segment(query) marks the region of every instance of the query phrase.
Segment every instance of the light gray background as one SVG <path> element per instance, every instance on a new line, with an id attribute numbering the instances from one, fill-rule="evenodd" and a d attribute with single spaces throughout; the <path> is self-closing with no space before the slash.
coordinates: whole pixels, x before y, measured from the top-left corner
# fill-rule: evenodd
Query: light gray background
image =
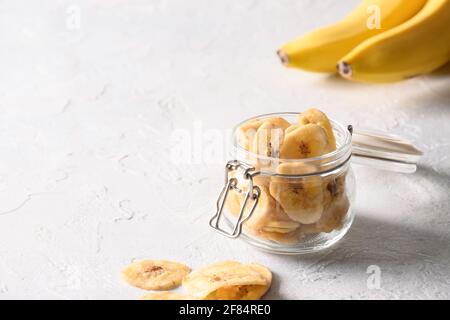
<path id="1" fill-rule="evenodd" d="M 195 268 L 224 259 L 260 262 L 275 272 L 274 285 L 267 297 L 279 299 L 327 298 L 336 299 L 450 298 L 450 195 L 450 91 L 449 68 L 438 73 L 391 85 L 364 85 L 346 82 L 338 78 L 284 69 L 275 56 L 275 49 L 285 41 L 344 16 L 358 1 L 256 0 L 167 0 L 13 1 L 0 2 L 0 299 L 22 298 L 81 299 L 136 299 L 143 291 L 127 286 L 120 278 L 120 269 L 134 258 L 166 258 L 184 262 Z M 225 159 L 207 164 L 174 165 L 171 161 L 171 132 L 181 128 L 193 131 L 196 124 L 206 129 L 226 130 L 245 117 L 275 111 L 299 111 L 311 106 L 317 106 L 339 121 L 360 127 L 384 130 L 412 139 L 426 154 L 416 175 L 404 175 L 357 167 L 358 190 L 355 207 L 357 218 L 347 237 L 332 251 L 309 256 L 285 257 L 261 253 L 243 242 L 225 239 L 206 227 L 222 182 L 222 169 Z M 377 265 L 381 270 L 381 289 L 370 290 L 367 286 L 367 267 Z M 205 136 L 198 152 L 206 154 L 213 143 Z"/>

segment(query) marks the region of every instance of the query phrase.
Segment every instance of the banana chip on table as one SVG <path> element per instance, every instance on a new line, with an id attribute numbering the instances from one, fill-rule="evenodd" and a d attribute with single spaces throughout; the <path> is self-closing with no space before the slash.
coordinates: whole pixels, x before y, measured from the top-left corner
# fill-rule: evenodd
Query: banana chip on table
<path id="1" fill-rule="evenodd" d="M 270 270 L 260 265 L 252 264 L 243 264 L 233 261 L 226 261 L 208 266 L 193 272 L 183 279 L 183 287 L 187 290 L 190 295 L 206 300 L 253 300 L 260 299 L 267 291 L 271 284 L 272 278 Z"/>
<path id="2" fill-rule="evenodd" d="M 179 286 L 181 284 L 183 277 L 187 275 L 191 271 L 190 268 L 185 265 L 171 261 L 161 260 L 139 260 L 129 265 L 122 270 L 122 275 L 125 281 L 136 287 L 147 290 L 169 290 Z"/>
<path id="3" fill-rule="evenodd" d="M 148 293 L 139 298 L 139 300 L 198 300 L 195 297 L 178 293 L 177 292 L 167 291 L 163 291 L 159 292 L 154 292 Z"/>
<path id="4" fill-rule="evenodd" d="M 272 281 L 272 272 L 266 267 L 259 264 L 254 263 L 251 263 L 246 265 L 252 268 L 261 274 L 266 280 L 269 285 L 269 287 Z"/>

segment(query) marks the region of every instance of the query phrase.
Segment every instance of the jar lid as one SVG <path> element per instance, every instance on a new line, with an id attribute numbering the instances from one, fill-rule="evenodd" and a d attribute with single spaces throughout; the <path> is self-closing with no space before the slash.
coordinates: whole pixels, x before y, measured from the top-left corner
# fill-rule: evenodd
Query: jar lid
<path id="1" fill-rule="evenodd" d="M 353 130 L 352 141 L 352 163 L 373 167 L 386 170 L 404 173 L 411 173 L 415 172 L 417 168 L 417 164 L 423 153 L 413 145 L 413 143 L 405 139 L 395 135 L 379 132 L 372 130 Z"/>

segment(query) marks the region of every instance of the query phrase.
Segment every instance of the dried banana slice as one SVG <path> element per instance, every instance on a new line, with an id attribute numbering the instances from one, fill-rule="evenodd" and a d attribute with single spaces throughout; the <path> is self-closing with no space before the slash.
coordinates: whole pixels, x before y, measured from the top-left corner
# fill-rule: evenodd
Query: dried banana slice
<path id="1" fill-rule="evenodd" d="M 342 228 L 345 218 L 350 207 L 350 204 L 347 196 L 344 196 L 334 200 L 324 211 L 322 216 L 316 224 L 318 229 L 322 232 L 330 233 L 334 230 L 338 230 Z"/>
<path id="2" fill-rule="evenodd" d="M 323 182 L 324 207 L 327 207 L 331 202 L 344 196 L 345 192 L 345 183 L 346 175 L 344 174 L 338 175 L 340 176 L 335 175 L 328 177 L 323 178 Z"/>
<path id="3" fill-rule="evenodd" d="M 301 228 L 298 229 L 288 233 L 272 232 L 267 231 L 263 230 L 260 230 L 257 235 L 259 238 L 275 242 L 276 243 L 290 245 L 298 243 L 303 237 L 303 232 Z"/>
<path id="4" fill-rule="evenodd" d="M 328 153 L 336 149 L 336 141 L 331 124 L 327 116 L 321 111 L 315 108 L 311 108 L 302 113 L 298 116 L 298 120 L 299 124 L 303 125 L 312 124 L 316 124 L 320 126 L 325 130 L 328 140 Z"/>
<path id="5" fill-rule="evenodd" d="M 190 268 L 185 265 L 171 261 L 161 260 L 141 260 L 132 263 L 122 270 L 122 276 L 129 284 L 142 289 L 149 290 L 169 290 L 179 286 L 181 284 L 183 277 L 187 275 L 191 271 Z"/>
<path id="6" fill-rule="evenodd" d="M 240 126 L 238 130 L 238 141 L 240 145 L 248 151 L 252 151 L 251 150 L 253 143 L 254 138 L 259 127 L 263 124 L 264 120 L 254 120 L 247 122 Z"/>
<path id="7" fill-rule="evenodd" d="M 241 206 L 248 190 L 249 185 L 248 181 L 243 178 L 241 175 L 234 172 L 230 174 L 230 178 L 237 178 L 237 189 L 230 190 L 225 204 L 226 209 L 234 215 L 237 216 L 240 212 Z M 271 177 L 261 175 L 253 176 L 253 185 L 261 188 L 265 187 L 268 188 L 270 181 Z M 247 209 L 250 209 L 252 204 L 253 204 L 253 200 L 249 200 Z"/>
<path id="8" fill-rule="evenodd" d="M 245 266 L 250 267 L 262 275 L 266 279 L 267 285 L 265 286 L 252 285 L 238 286 L 233 286 L 221 288 L 216 291 L 208 296 L 207 299 L 210 300 L 214 299 L 215 300 L 219 299 L 222 300 L 231 300 L 236 299 L 236 297 L 240 300 L 257 300 L 261 298 L 267 291 L 270 287 L 272 282 L 272 272 L 267 268 L 261 265 L 252 263 Z"/>
<path id="9" fill-rule="evenodd" d="M 279 222 L 274 226 L 268 225 L 261 228 L 260 230 L 264 232 L 274 232 L 279 233 L 286 234 L 290 233 L 295 230 L 299 227 L 299 224 L 297 224 L 295 229 L 292 228 L 292 224 L 291 222 L 287 223 Z"/>
<path id="10" fill-rule="evenodd" d="M 281 206 L 288 217 L 293 220 L 305 224 L 311 224 L 317 222 L 321 217 L 323 210 L 323 200 L 322 181 L 320 177 L 314 176 L 309 176 L 302 178 L 273 177 L 270 186 L 270 193 L 273 197 Z M 315 168 L 301 163 L 282 163 L 277 168 L 276 173 L 288 175 L 300 175 L 314 172 Z"/>
<path id="11" fill-rule="evenodd" d="M 213 292 L 204 298 L 204 300 L 258 300 L 267 292 L 268 288 L 267 286 L 253 285 L 246 285 L 240 286 L 233 286 L 223 287 Z"/>
<path id="12" fill-rule="evenodd" d="M 268 232 L 289 233 L 295 231 L 300 225 L 300 223 L 294 221 L 288 217 L 281 206 L 278 204 L 270 194 L 268 187 L 260 186 L 261 191 L 258 203 L 252 215 L 244 224 L 245 230 L 253 234 L 257 234 L 262 231 Z M 229 210 L 235 215 L 237 215 L 244 200 L 244 195 L 235 193 L 230 200 Z M 245 212 L 248 213 L 253 203 L 249 200 Z"/>
<path id="13" fill-rule="evenodd" d="M 318 125 L 314 124 L 307 124 L 292 131 L 285 136 L 283 144 L 281 145 L 280 154 L 280 159 L 300 159 L 320 156 L 328 152 L 328 141 L 326 133 L 324 129 Z"/>
<path id="14" fill-rule="evenodd" d="M 268 284 L 269 288 L 272 282 L 272 272 L 266 267 L 262 265 L 254 263 L 251 263 L 246 265 L 254 269 L 258 272 L 263 276 L 264 276 L 266 280 L 269 285 Z"/>
<path id="15" fill-rule="evenodd" d="M 279 158 L 280 148 L 283 142 L 284 138 L 284 130 L 290 126 L 289 122 L 282 118 L 271 118 L 266 120 L 265 120 L 263 124 L 259 127 L 254 138 L 253 143 L 252 152 L 257 154 L 272 158 Z"/>
<path id="16" fill-rule="evenodd" d="M 202 299 L 209 300 L 240 299 L 238 300 L 259 299 L 267 291 L 271 284 L 267 276 L 267 272 L 261 272 L 261 270 L 251 265 L 246 265 L 231 261 L 224 262 L 211 265 L 193 272 L 183 279 L 183 285 L 188 292 L 192 295 Z"/>
<path id="17" fill-rule="evenodd" d="M 280 128 L 284 131 L 286 129 L 292 124 L 283 118 L 279 117 L 271 117 L 273 118 L 268 118 L 263 121 L 266 122 L 270 123 L 275 127 Z"/>
<path id="18" fill-rule="evenodd" d="M 265 186 L 260 186 L 261 193 L 258 204 L 249 220 L 244 223 L 244 230 L 249 233 L 260 238 L 284 244 L 292 244 L 298 242 L 301 237 L 298 231 L 300 223 L 292 220 L 284 211 L 280 204 L 276 202 L 274 198 L 270 195 L 269 188 Z M 233 215 L 237 216 L 244 199 L 243 195 L 235 192 L 231 192 L 227 208 Z M 250 209 L 251 203 L 249 203 L 246 212 Z"/>
<path id="19" fill-rule="evenodd" d="M 197 300 L 197 298 L 193 296 L 186 295 L 171 291 L 163 291 L 159 292 L 154 292 L 146 294 L 139 298 L 139 300 Z"/>
<path id="20" fill-rule="evenodd" d="M 291 132 L 301 127 L 301 125 L 297 124 L 293 124 L 289 126 L 285 131 L 285 135 L 286 135 Z"/>
<path id="21" fill-rule="evenodd" d="M 255 230 L 264 230 L 265 228 L 274 229 L 281 233 L 288 233 L 296 230 L 300 225 L 298 222 L 294 221 L 284 212 L 282 207 L 276 202 L 274 198 L 270 195 L 269 188 L 261 187 L 261 191 L 257 207 L 252 215 L 245 225 L 247 228 Z"/>
<path id="22" fill-rule="evenodd" d="M 315 223 L 311 225 L 307 225 L 302 227 L 305 233 L 318 233 L 323 232 L 328 233 L 341 228 L 350 206 L 348 198 L 345 192 L 345 174 L 341 174 L 340 176 L 333 176 L 324 178 L 323 188 L 324 202 L 324 210 L 320 219 Z"/>
<path id="23" fill-rule="evenodd" d="M 244 199 L 244 195 L 234 190 L 230 190 L 228 196 L 228 197 L 225 203 L 225 207 L 232 215 L 237 216 L 239 215 L 241 207 L 241 203 L 242 204 Z"/>

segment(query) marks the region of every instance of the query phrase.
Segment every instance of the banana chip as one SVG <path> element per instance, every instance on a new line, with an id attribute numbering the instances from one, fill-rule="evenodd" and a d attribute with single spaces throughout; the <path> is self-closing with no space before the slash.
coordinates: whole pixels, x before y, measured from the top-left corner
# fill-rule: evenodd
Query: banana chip
<path id="1" fill-rule="evenodd" d="M 273 233 L 271 232 L 286 234 L 291 233 L 293 230 L 290 224 L 286 226 L 283 225 L 283 223 L 280 223 L 279 226 L 265 226 L 260 229 L 261 231 L 266 232 Z M 299 224 L 296 224 L 296 228 L 294 230 L 297 228 L 298 228 Z"/>
<path id="2" fill-rule="evenodd" d="M 291 132 L 301 127 L 301 125 L 297 124 L 294 124 L 290 125 L 287 129 L 286 127 L 285 134 L 286 135 Z"/>
<path id="3" fill-rule="evenodd" d="M 281 159 L 300 159 L 316 157 L 326 154 L 329 150 L 327 134 L 321 126 L 314 124 L 307 124 L 291 131 L 284 137 L 284 141 L 281 146 L 279 154 Z"/>
<path id="4" fill-rule="evenodd" d="M 256 183 L 259 187 L 261 192 L 258 203 L 251 217 L 243 225 L 246 232 L 265 239 L 280 243 L 289 244 L 298 241 L 298 233 L 295 231 L 300 227 L 300 223 L 290 218 L 285 212 L 280 204 L 272 196 L 267 185 L 266 179 L 263 184 Z M 245 196 L 244 192 L 240 193 L 235 190 L 231 190 L 228 195 L 225 205 L 227 209 L 232 215 L 237 216 L 240 212 Z M 244 213 L 245 215 L 249 213 L 253 204 L 253 200 L 249 200 Z"/>
<path id="5" fill-rule="evenodd" d="M 169 290 L 179 286 L 181 284 L 183 277 L 191 271 L 190 268 L 182 264 L 170 261 L 162 260 L 141 260 L 132 263 L 122 270 L 122 276 L 129 284 L 142 289 L 149 290 Z"/>
<path id="6" fill-rule="evenodd" d="M 332 232 L 333 230 L 337 230 L 342 228 L 345 218 L 350 207 L 350 204 L 347 196 L 343 196 L 343 197 L 336 199 L 325 209 L 323 214 L 321 218 L 317 223 L 317 228 L 323 232 Z"/>
<path id="7" fill-rule="evenodd" d="M 322 181 L 320 177 L 313 176 L 302 178 L 295 178 L 273 177 L 270 186 L 270 193 L 278 202 L 284 210 L 288 217 L 293 220 L 305 224 L 311 224 L 317 222 L 321 217 L 323 210 L 323 200 Z M 288 175 L 297 175 L 310 173 L 314 172 L 315 168 L 299 163 L 281 163 L 277 169 L 277 173 Z"/>
<path id="8" fill-rule="evenodd" d="M 232 261 L 226 261 L 220 263 L 214 264 L 193 272 L 183 279 L 183 286 L 189 293 L 189 294 L 202 299 L 209 300 L 248 300 L 259 299 L 266 293 L 270 286 L 272 277 L 270 271 L 265 267 L 253 264 L 247 265 Z"/>
<path id="9" fill-rule="evenodd" d="M 266 267 L 259 264 L 253 263 L 249 263 L 251 264 L 246 265 L 252 268 L 261 274 L 266 280 L 269 285 L 269 287 L 272 281 L 272 272 Z"/>
<path id="10" fill-rule="evenodd" d="M 176 292 L 168 291 L 162 291 L 160 292 L 154 292 L 146 294 L 138 299 L 141 300 L 196 300 L 198 299 L 192 296 L 186 295 L 184 295 Z"/>
<path id="11" fill-rule="evenodd" d="M 230 190 L 228 196 L 226 203 L 225 201 L 225 206 L 226 208 L 232 215 L 237 216 L 239 215 L 241 209 L 241 205 L 243 201 L 244 195 L 234 190 Z"/>
<path id="12" fill-rule="evenodd" d="M 339 230 L 342 226 L 350 206 L 348 198 L 345 192 L 345 174 L 334 176 L 324 178 L 323 188 L 324 204 L 324 210 L 320 219 L 315 224 L 304 226 L 303 229 L 306 233 L 316 233 L 323 232 L 328 233 L 335 230 Z"/>
<path id="13" fill-rule="evenodd" d="M 284 118 L 279 117 L 275 117 L 271 118 L 265 119 L 265 122 L 269 122 L 270 123 L 274 126 L 280 128 L 284 130 L 288 128 L 288 127 L 292 125 L 286 120 Z"/>
<path id="14" fill-rule="evenodd" d="M 298 116 L 298 120 L 299 124 L 303 125 L 312 124 L 317 124 L 325 130 L 327 136 L 328 144 L 328 153 L 336 149 L 336 141 L 331 124 L 327 116 L 321 111 L 315 108 L 311 108 L 302 113 Z"/>
<path id="15" fill-rule="evenodd" d="M 345 195 L 345 183 L 346 175 L 342 174 L 338 176 L 334 175 L 333 176 L 324 178 L 323 184 L 324 204 L 325 207 L 329 205 L 333 200 L 340 198 Z"/>
<path id="16" fill-rule="evenodd" d="M 264 295 L 267 290 L 267 287 L 258 285 L 239 285 L 235 286 L 222 287 L 213 292 L 204 298 L 203 300 L 258 300 Z"/>
<path id="17" fill-rule="evenodd" d="M 297 229 L 301 225 L 297 222 L 292 220 L 283 210 L 283 209 L 270 194 L 269 189 L 265 187 L 260 187 L 261 192 L 257 206 L 253 214 L 245 224 L 246 227 L 256 230 L 261 230 L 266 228 L 279 230 L 276 232 L 288 233 Z"/>
<path id="18" fill-rule="evenodd" d="M 244 228 L 251 233 L 257 235 L 265 232 L 270 233 L 274 232 L 287 234 L 296 230 L 300 225 L 300 223 L 292 220 L 283 210 L 283 209 L 270 194 L 268 187 L 260 186 L 261 191 L 257 205 L 252 215 L 244 224 Z M 240 208 L 244 200 L 244 195 L 234 191 L 229 193 L 229 197 L 227 200 L 227 207 L 230 212 L 236 216 L 240 212 Z M 244 213 L 248 214 L 254 201 L 249 201 Z"/>
<path id="19" fill-rule="evenodd" d="M 280 147 L 283 142 L 284 136 L 284 129 L 276 126 L 269 122 L 265 122 L 256 132 L 255 138 L 253 141 L 253 146 L 252 151 L 257 154 L 267 157 L 272 158 L 278 158 L 280 154 Z"/>
<path id="20" fill-rule="evenodd" d="M 264 230 L 260 230 L 257 235 L 259 238 L 267 240 L 274 242 L 278 244 L 283 244 L 290 245 L 298 243 L 303 237 L 304 236 L 302 227 L 298 229 L 287 233 L 282 233 L 278 231 L 276 232 Z"/>
<path id="21" fill-rule="evenodd" d="M 238 141 L 241 146 L 248 151 L 250 151 L 252 147 L 254 138 L 259 127 L 263 124 L 263 120 L 254 120 L 245 123 L 239 127 L 238 132 Z"/>
<path id="22" fill-rule="evenodd" d="M 256 154 L 262 155 L 271 158 L 279 158 L 280 154 L 280 149 L 284 139 L 284 130 L 290 126 L 290 123 L 285 120 L 281 118 L 270 118 L 272 119 L 265 120 L 263 124 L 259 127 L 254 138 L 253 143 L 252 152 Z M 265 165 L 264 161 L 259 161 L 264 163 Z"/>

